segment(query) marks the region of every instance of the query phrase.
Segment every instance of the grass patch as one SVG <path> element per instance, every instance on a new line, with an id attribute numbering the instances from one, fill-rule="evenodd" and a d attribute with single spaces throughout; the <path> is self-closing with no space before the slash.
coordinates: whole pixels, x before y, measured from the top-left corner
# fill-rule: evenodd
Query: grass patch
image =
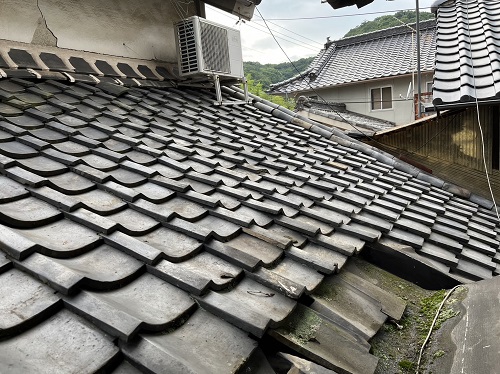
<path id="1" fill-rule="evenodd" d="M 322 319 L 313 311 L 307 307 L 303 307 L 299 305 L 294 312 L 290 321 L 286 325 L 279 329 L 283 333 L 292 341 L 299 345 L 304 346 L 310 341 L 314 341 L 316 334 L 322 323 Z"/>
<path id="2" fill-rule="evenodd" d="M 407 360 L 400 360 L 398 364 L 400 368 L 403 372 L 407 373 L 411 372 L 415 370 L 416 365 L 414 362 Z"/>
<path id="3" fill-rule="evenodd" d="M 445 354 L 444 350 L 440 350 L 436 351 L 433 355 L 433 358 L 438 358 L 444 356 Z"/>
<path id="4" fill-rule="evenodd" d="M 429 297 L 422 299 L 420 303 L 420 320 L 417 327 L 419 334 L 419 339 L 422 344 L 429 331 L 438 309 L 447 292 L 446 290 L 441 290 L 436 292 Z M 460 312 L 452 308 L 452 304 L 456 303 L 457 299 L 448 299 L 445 303 L 439 315 L 433 328 L 434 331 L 439 329 L 445 321 L 458 315 Z"/>
<path id="5" fill-rule="evenodd" d="M 448 291 L 446 290 L 436 291 L 426 290 L 410 282 L 393 275 L 371 264 L 350 258 L 350 267 L 354 264 L 372 279 L 373 283 L 405 300 L 407 304 L 406 310 L 398 324 L 404 328 L 400 329 L 388 320 L 381 328 L 375 337 L 370 340 L 372 354 L 379 358 L 379 362 L 374 374 L 403 373 L 415 373 L 416 367 L 411 365 L 416 363 L 421 346 L 427 335 L 435 315 L 440 304 Z M 466 292 L 465 288 L 455 290 L 443 307 L 434 330 L 441 328 L 445 321 L 459 314 L 456 304 L 462 299 Z M 444 362 L 448 357 L 446 348 L 439 346 L 433 346 L 432 341 L 424 352 L 421 367 L 424 373 L 434 359 L 441 357 L 440 362 Z M 433 356 L 437 351 L 437 357 Z"/>

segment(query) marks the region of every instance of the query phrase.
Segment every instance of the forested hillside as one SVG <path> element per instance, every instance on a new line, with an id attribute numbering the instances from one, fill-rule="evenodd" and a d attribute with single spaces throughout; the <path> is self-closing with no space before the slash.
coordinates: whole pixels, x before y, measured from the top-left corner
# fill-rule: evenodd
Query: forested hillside
<path id="1" fill-rule="evenodd" d="M 262 84 L 263 89 L 267 90 L 272 83 L 276 83 L 292 77 L 298 74 L 292 64 L 288 62 L 276 64 L 262 64 L 258 62 L 244 62 L 244 70 L 246 77 L 250 74 L 252 79 Z M 293 63 L 298 70 L 300 72 L 304 71 L 312 61 L 314 57 L 312 57 L 299 59 Z"/>
<path id="2" fill-rule="evenodd" d="M 416 22 L 416 11 L 400 11 L 392 15 L 386 15 L 375 18 L 373 21 L 363 21 L 360 25 L 353 28 L 346 33 L 343 37 L 348 37 L 371 32 L 388 28 L 402 25 L 403 24 L 410 24 Z M 433 14 L 429 12 L 420 12 L 420 21 L 422 21 L 435 18 Z"/>

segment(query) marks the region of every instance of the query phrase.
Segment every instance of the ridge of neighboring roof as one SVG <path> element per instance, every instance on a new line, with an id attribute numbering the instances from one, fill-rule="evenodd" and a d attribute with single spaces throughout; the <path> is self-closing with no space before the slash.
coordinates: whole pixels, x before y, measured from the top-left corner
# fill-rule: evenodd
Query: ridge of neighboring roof
<path id="1" fill-rule="evenodd" d="M 363 114 L 351 111 L 346 109 L 346 104 L 331 102 L 308 98 L 301 96 L 296 100 L 296 112 L 305 112 L 309 115 L 320 116 L 311 118 L 327 125 L 343 129 L 346 133 L 355 138 L 375 135 L 373 134 L 378 131 L 386 130 L 395 126 L 394 122 L 380 119 Z"/>

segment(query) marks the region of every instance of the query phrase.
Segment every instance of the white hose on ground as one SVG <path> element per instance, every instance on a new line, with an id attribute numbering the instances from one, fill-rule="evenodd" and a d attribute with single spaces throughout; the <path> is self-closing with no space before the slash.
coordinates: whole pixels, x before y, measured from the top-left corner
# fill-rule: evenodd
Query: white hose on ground
<path id="1" fill-rule="evenodd" d="M 454 287 L 446 294 L 446 295 L 442 301 L 436 313 L 433 321 L 431 325 L 427 336 L 420 350 L 417 363 L 416 374 L 419 374 L 420 366 L 423 353 L 425 347 L 429 340 L 442 308 L 447 300 L 455 290 L 461 287 L 463 287 L 463 285 L 458 285 Z"/>

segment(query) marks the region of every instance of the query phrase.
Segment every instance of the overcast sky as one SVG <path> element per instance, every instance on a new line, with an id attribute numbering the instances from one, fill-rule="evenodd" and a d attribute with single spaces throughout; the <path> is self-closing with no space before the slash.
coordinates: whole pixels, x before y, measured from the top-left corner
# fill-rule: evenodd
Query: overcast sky
<path id="1" fill-rule="evenodd" d="M 355 6 L 334 10 L 327 2 L 321 4 L 321 0 L 262 0 L 258 9 L 267 22 L 280 44 L 292 61 L 302 58 L 316 55 L 322 47 L 328 36 L 333 40 L 340 39 L 352 28 L 367 20 L 372 20 L 380 15 L 393 14 L 398 10 L 409 9 L 415 9 L 415 0 L 376 0 L 371 4 L 359 9 Z M 286 57 L 267 30 L 257 10 L 254 12 L 254 16 L 251 21 L 239 22 L 237 17 L 218 9 L 207 6 L 207 18 L 216 22 L 239 29 L 241 30 L 243 49 L 243 57 L 245 61 L 257 61 L 261 63 L 278 63 L 288 61 Z M 430 11 L 429 7 L 433 4 L 435 0 L 420 0 L 419 3 L 421 11 Z M 282 20 L 288 18 L 308 18 L 313 18 L 300 20 Z M 313 17 L 329 17 L 327 18 L 315 18 Z"/>

